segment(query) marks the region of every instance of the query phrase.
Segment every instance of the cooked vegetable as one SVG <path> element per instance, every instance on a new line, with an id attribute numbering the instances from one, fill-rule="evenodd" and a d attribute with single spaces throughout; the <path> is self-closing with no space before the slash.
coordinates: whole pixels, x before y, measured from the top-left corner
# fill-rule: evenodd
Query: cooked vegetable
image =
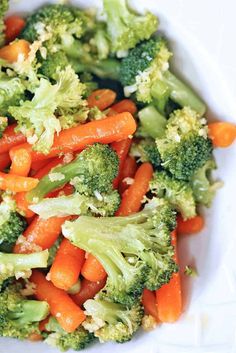
<path id="1" fill-rule="evenodd" d="M 9 190 L 13 192 L 19 192 L 28 191 L 34 188 L 35 188 L 38 183 L 38 179 L 29 177 L 24 177 L 6 173 L 0 172 L 0 190 Z"/>
<path id="2" fill-rule="evenodd" d="M 196 216 L 187 220 L 182 219 L 181 215 L 177 217 L 177 233 L 180 234 L 192 234 L 200 232 L 203 229 L 204 225 L 204 219 L 202 216 L 198 215 L 196 215 Z"/>
<path id="3" fill-rule="evenodd" d="M 20 57 L 22 57 L 26 59 L 28 57 L 30 50 L 30 43 L 25 40 L 21 39 L 20 40 L 16 40 L 13 42 L 1 48 L 0 49 L 0 58 L 5 60 L 10 63 L 12 63 L 17 62 Z"/>
<path id="4" fill-rule="evenodd" d="M 175 214 L 163 200 L 153 200 L 153 202 L 142 211 L 127 217 L 109 217 L 95 218 L 82 216 L 73 222 L 66 222 L 62 228 L 64 236 L 66 237 L 75 245 L 94 255 L 103 266 L 108 276 L 105 292 L 112 298 L 117 301 L 126 304 L 132 304 L 140 295 L 145 285 L 151 289 L 155 289 L 159 287 L 164 283 L 168 282 L 172 274 L 176 270 L 175 263 L 171 260 L 172 253 L 172 249 L 170 245 L 170 232 L 175 225 Z"/>
<path id="5" fill-rule="evenodd" d="M 116 152 L 119 160 L 119 167 L 118 174 L 114 180 L 113 181 L 113 187 L 116 188 L 118 187 L 119 182 L 121 178 L 121 174 L 123 169 L 125 160 L 131 146 L 132 141 L 130 138 L 126 138 L 128 139 L 118 141 L 111 144 L 112 149 Z"/>
<path id="6" fill-rule="evenodd" d="M 91 299 L 87 300 L 84 304 L 88 317 L 82 325 L 89 331 L 94 333 L 95 337 L 98 337 L 101 342 L 111 341 L 115 341 L 119 343 L 122 343 L 130 340 L 141 324 L 141 322 L 143 315 L 143 311 L 142 307 L 139 303 L 135 303 L 130 309 L 126 306 L 121 304 L 115 303 L 102 299 L 97 298 L 93 300 Z"/>
<path id="7" fill-rule="evenodd" d="M 25 142 L 26 141 L 26 137 L 21 133 L 17 132 L 15 132 L 16 125 L 14 124 L 7 127 L 4 132 L 2 138 L 0 138 L 0 149 L 1 153 L 5 153 L 9 151 L 12 148 L 16 146 Z"/>
<path id="8" fill-rule="evenodd" d="M 77 305 L 82 306 L 88 299 L 92 299 L 105 285 L 106 281 L 106 277 L 102 280 L 98 281 L 94 282 L 95 281 L 90 281 L 84 278 L 83 279 L 81 282 L 81 287 L 79 292 L 75 294 L 71 295 L 71 296 L 73 300 Z"/>
<path id="9" fill-rule="evenodd" d="M 172 55 L 168 48 L 165 40 L 161 37 L 157 36 L 139 44 L 129 52 L 128 56 L 122 60 L 120 74 L 120 78 L 124 88 L 125 95 L 128 96 L 135 92 L 138 101 L 145 103 L 155 102 L 161 112 L 164 112 L 168 99 L 171 99 L 183 107 L 188 106 L 197 111 L 202 116 L 205 112 L 205 105 L 187 85 L 182 82 L 169 71 L 169 60 Z"/>
<path id="10" fill-rule="evenodd" d="M 84 278 L 90 281 L 97 282 L 104 280 L 107 276 L 106 272 L 104 268 L 96 258 L 92 254 L 88 254 L 88 255 L 83 265 L 81 272 Z"/>
<path id="11" fill-rule="evenodd" d="M 9 6 L 9 1 L 7 0 L 3 0 L 1 1 L 0 14 L 0 47 L 4 44 L 5 40 L 5 29 L 4 18 Z"/>
<path id="12" fill-rule="evenodd" d="M 7 42 L 10 42 L 17 38 L 18 36 L 21 32 L 25 25 L 25 20 L 21 17 L 16 15 L 12 15 L 8 17 L 7 17 L 4 22 L 5 26 L 5 37 Z"/>
<path id="13" fill-rule="evenodd" d="M 38 325 L 40 321 L 46 318 L 49 312 L 49 308 L 48 304 L 44 301 L 29 300 L 23 296 L 20 292 L 23 287 L 19 284 L 11 284 L 4 290 L 0 294 L 0 335 L 4 337 L 10 337 L 22 339 L 27 339 L 31 334 L 35 333 L 39 333 Z"/>
<path id="14" fill-rule="evenodd" d="M 236 125 L 231 123 L 225 122 L 214 122 L 216 123 L 212 123 L 208 124 L 209 133 L 209 137 L 210 137 L 215 148 L 216 147 L 227 147 L 231 145 L 235 140 L 236 138 Z"/>
<path id="15" fill-rule="evenodd" d="M 10 170 L 10 173 L 15 175 L 24 176 L 28 176 L 29 172 L 31 168 L 31 156 L 30 152 L 26 149 L 25 149 L 21 148 L 23 149 L 18 149 L 10 154 L 11 160 L 12 162 Z"/>

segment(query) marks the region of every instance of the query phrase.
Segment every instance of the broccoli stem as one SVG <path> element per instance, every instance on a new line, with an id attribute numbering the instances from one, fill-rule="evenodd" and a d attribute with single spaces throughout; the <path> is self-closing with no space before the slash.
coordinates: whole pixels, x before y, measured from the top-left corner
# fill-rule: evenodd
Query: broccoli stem
<path id="1" fill-rule="evenodd" d="M 8 318 L 12 320 L 16 320 L 18 324 L 22 325 L 26 324 L 30 322 L 38 322 L 46 318 L 49 312 L 49 307 L 48 303 L 44 301 L 29 300 L 25 300 L 22 302 L 20 302 L 19 309 L 19 311 L 9 312 L 8 317 Z"/>
<path id="2" fill-rule="evenodd" d="M 0 263 L 1 265 L 12 266 L 14 272 L 22 271 L 26 271 L 33 268 L 46 268 L 47 266 L 48 254 L 48 250 L 43 250 L 45 251 L 42 251 L 30 254 L 14 254 L 0 253 Z"/>
<path id="3" fill-rule="evenodd" d="M 164 134 L 165 128 L 167 121 L 165 117 L 158 112 L 155 108 L 155 107 L 150 105 L 141 110 L 138 115 L 141 123 L 142 131 L 146 133 L 149 136 L 155 139 L 155 138 L 162 137 Z"/>
<path id="4" fill-rule="evenodd" d="M 179 104 L 183 107 L 188 106 L 198 112 L 201 116 L 204 115 L 205 111 L 206 111 L 206 107 L 203 101 L 195 94 L 191 88 L 181 81 L 173 74 L 169 71 L 169 70 L 165 72 L 164 77 L 164 82 L 169 86 L 170 92 L 170 98 L 175 102 Z"/>

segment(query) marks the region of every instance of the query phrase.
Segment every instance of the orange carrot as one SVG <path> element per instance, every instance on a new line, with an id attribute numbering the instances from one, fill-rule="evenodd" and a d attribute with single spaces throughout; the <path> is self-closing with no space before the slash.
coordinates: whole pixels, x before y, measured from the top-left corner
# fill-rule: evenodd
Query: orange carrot
<path id="1" fill-rule="evenodd" d="M 125 190 L 129 187 L 129 185 L 125 179 L 128 178 L 134 178 L 137 168 L 137 164 L 134 158 L 128 155 L 124 163 L 121 173 L 119 185 L 119 191 L 121 195 L 122 195 Z"/>
<path id="2" fill-rule="evenodd" d="M 29 191 L 34 188 L 38 184 L 39 180 L 35 178 L 19 176 L 11 174 L 7 174 L 2 172 L 0 172 L 0 190 L 9 190 L 13 192 L 16 192 Z"/>
<path id="3" fill-rule="evenodd" d="M 47 332 L 46 325 L 48 324 L 50 316 L 47 317 L 47 318 L 39 322 L 39 328 L 40 332 Z"/>
<path id="4" fill-rule="evenodd" d="M 85 261 L 81 271 L 81 274 L 88 280 L 94 282 L 103 280 L 107 275 L 104 268 L 103 267 L 97 259 L 91 254 L 89 254 Z"/>
<path id="5" fill-rule="evenodd" d="M 35 217 L 23 234 L 26 239 L 26 242 L 17 242 L 14 248 L 14 253 L 25 253 L 34 252 L 34 247 L 39 246 L 42 250 L 48 249 L 54 244 L 61 232 L 61 226 L 65 221 L 70 219 L 70 217 L 53 217 L 46 219 L 39 218 L 39 216 L 35 216 Z M 32 248 L 31 246 L 32 243 Z"/>
<path id="6" fill-rule="evenodd" d="M 43 339 L 42 335 L 39 334 L 35 332 L 35 333 L 30 334 L 27 339 L 32 342 L 36 342 L 44 340 Z"/>
<path id="7" fill-rule="evenodd" d="M 105 119 L 93 121 L 68 129 L 61 131 L 54 139 L 54 143 L 49 154 L 46 155 L 32 150 L 32 146 L 28 144 L 21 145 L 16 148 L 26 148 L 30 150 L 32 154 L 32 161 L 43 160 L 65 153 L 74 151 L 83 150 L 88 145 L 98 142 L 106 144 L 125 139 L 136 131 L 136 122 L 130 113 L 122 113 Z"/>
<path id="8" fill-rule="evenodd" d="M 15 202 L 16 200 L 17 208 L 22 212 L 23 212 L 25 217 L 27 218 L 31 218 L 35 213 L 29 209 L 29 205 L 30 205 L 26 197 L 26 192 L 19 192 L 14 196 Z"/>
<path id="9" fill-rule="evenodd" d="M 55 286 L 61 289 L 68 290 L 76 283 L 79 277 L 82 265 L 83 265 L 85 257 L 85 251 L 77 247 L 70 243 L 69 239 L 63 239 L 57 252 L 53 263 L 49 273 L 50 273 L 50 279 Z"/>
<path id="10" fill-rule="evenodd" d="M 115 150 L 118 156 L 119 160 L 119 169 L 117 177 L 114 179 L 113 183 L 113 187 L 116 188 L 117 188 L 121 177 L 121 173 L 123 168 L 126 157 L 129 151 L 131 145 L 132 139 L 128 138 L 127 139 L 115 142 L 112 143 L 111 146 L 113 150 Z"/>
<path id="11" fill-rule="evenodd" d="M 8 152 L 11 148 L 15 146 L 23 143 L 26 141 L 26 137 L 21 133 L 16 133 L 15 130 L 16 124 L 14 124 L 9 126 L 5 129 L 2 139 L 1 137 L 0 140 L 0 153 L 4 153 Z"/>
<path id="12" fill-rule="evenodd" d="M 177 220 L 177 233 L 180 234 L 191 234 L 200 232 L 203 229 L 204 225 L 204 219 L 202 216 L 198 215 L 192 218 L 187 220 L 182 220 L 184 219 L 180 216 L 182 215 L 178 215 Z"/>
<path id="13" fill-rule="evenodd" d="M 75 294 L 71 295 L 71 297 L 75 303 L 81 307 L 84 303 L 86 300 L 94 298 L 95 295 L 105 286 L 106 282 L 106 278 L 102 279 L 104 280 L 96 281 L 97 282 L 90 281 L 84 278 L 81 283 L 81 287 L 79 292 Z"/>
<path id="14" fill-rule="evenodd" d="M 45 166 L 50 162 L 54 159 L 53 158 L 51 159 L 50 159 L 39 161 L 32 162 L 31 167 L 31 173 L 33 177 L 36 173 L 37 172 Z"/>
<path id="15" fill-rule="evenodd" d="M 12 63 L 17 61 L 19 56 L 21 55 L 25 57 L 23 58 L 27 58 L 30 51 L 30 43 L 23 39 L 19 39 L 21 40 L 17 40 L 1 48 L 0 49 L 0 58 Z"/>
<path id="16" fill-rule="evenodd" d="M 144 308 L 145 314 L 153 316 L 157 322 L 159 321 L 158 317 L 156 299 L 155 292 L 151 291 L 147 289 L 144 289 L 142 296 L 142 303 Z"/>
<path id="17" fill-rule="evenodd" d="M 111 116 L 118 113 L 128 112 L 133 115 L 137 112 L 137 108 L 135 104 L 132 100 L 128 99 L 124 99 L 119 102 L 111 106 L 108 113 L 108 116 Z"/>
<path id="18" fill-rule="evenodd" d="M 104 110 L 113 104 L 116 98 L 116 93 L 113 91 L 109 89 L 100 89 L 93 91 L 90 95 L 87 100 L 88 101 L 88 105 L 90 108 L 95 107 L 99 108 L 100 110 Z"/>
<path id="19" fill-rule="evenodd" d="M 11 160 L 8 153 L 1 153 L 0 156 L 0 171 L 2 171 L 7 167 L 10 165 L 11 161 Z"/>
<path id="20" fill-rule="evenodd" d="M 181 287 L 180 276 L 179 272 L 174 273 L 169 283 L 165 284 L 159 289 L 156 292 L 157 307 L 158 317 L 161 322 L 174 322 L 178 320 L 182 312 L 182 300 Z M 175 252 L 173 259 L 178 263 L 176 244 L 177 240 L 176 235 L 176 231 L 172 231 L 172 245 L 174 246 Z"/>
<path id="21" fill-rule="evenodd" d="M 62 157 L 58 157 L 56 158 L 55 158 L 50 161 L 45 165 L 44 165 L 42 169 L 38 170 L 34 177 L 38 178 L 39 179 L 43 178 L 45 175 L 49 174 L 50 171 L 54 168 L 60 164 L 63 164 L 63 159 Z"/>
<path id="22" fill-rule="evenodd" d="M 27 176 L 29 173 L 31 166 L 31 154 L 28 150 L 24 149 L 17 149 L 13 154 L 10 150 L 10 157 L 12 162 L 10 170 L 10 173 L 13 174 L 21 176 Z"/>
<path id="23" fill-rule="evenodd" d="M 138 169 L 135 175 L 134 181 L 132 185 L 126 190 L 122 196 L 121 204 L 117 212 L 116 211 L 116 216 L 125 216 L 139 211 L 141 207 L 143 198 L 147 192 L 149 188 L 149 183 L 152 177 L 153 171 L 152 165 L 149 163 L 143 163 Z"/>
<path id="24" fill-rule="evenodd" d="M 209 132 L 209 136 L 212 140 L 214 146 L 217 147 L 227 147 L 229 146 L 235 141 L 236 137 L 236 125 L 228 122 L 217 122 L 213 123 L 210 123 L 208 126 Z"/>
<path id="25" fill-rule="evenodd" d="M 47 280 L 43 274 L 37 270 L 34 270 L 29 280 L 36 285 L 35 293 L 36 299 L 45 301 L 49 304 L 51 315 L 55 317 L 63 329 L 67 332 L 72 332 L 84 321 L 86 317 L 84 313 L 73 301 L 66 292 L 60 289 L 55 287 L 51 282 Z"/>
<path id="26" fill-rule="evenodd" d="M 21 17 L 16 15 L 12 15 L 12 16 L 7 17 L 4 22 L 5 24 L 5 37 L 7 42 L 10 42 L 14 40 L 20 34 L 22 30 L 25 26 L 25 20 Z"/>

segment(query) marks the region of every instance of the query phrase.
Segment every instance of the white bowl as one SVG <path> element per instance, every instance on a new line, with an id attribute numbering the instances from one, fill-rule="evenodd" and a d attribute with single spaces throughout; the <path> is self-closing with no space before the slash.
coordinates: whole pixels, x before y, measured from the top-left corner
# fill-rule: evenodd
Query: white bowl
<path id="1" fill-rule="evenodd" d="M 230 149 L 217 150 L 215 154 L 219 168 L 215 175 L 224 181 L 225 185 L 218 193 L 211 209 L 206 211 L 206 226 L 203 232 L 195 236 L 179 239 L 179 247 L 182 273 L 186 265 L 195 264 L 199 273 L 199 278 L 192 280 L 184 277 L 183 289 L 185 294 L 185 312 L 177 323 L 162 325 L 152 332 L 144 334 L 140 333 L 130 342 L 122 345 L 114 344 L 108 344 L 102 345 L 98 343 L 89 348 L 84 352 L 97 353 L 119 352 L 128 353 L 139 353 L 143 352 L 152 353 L 192 353 L 196 352 L 207 353 L 236 353 L 236 263 L 234 259 L 236 252 L 236 240 L 234 203 L 236 194 L 236 143 Z M 174 52 L 173 67 L 183 78 L 193 86 L 206 102 L 209 108 L 208 113 L 209 119 L 216 119 L 236 122 L 236 108 L 235 104 L 236 90 L 236 82 L 235 49 L 233 36 L 236 32 L 236 24 L 234 16 L 236 9 L 235 0 L 227 0 L 223 2 L 216 0 L 146 0 L 144 6 L 143 1 L 132 2 L 140 10 L 149 9 L 159 16 L 161 23 L 160 28 L 169 39 Z M 0 338 L 0 353 L 22 353 L 31 349 L 35 353 L 46 353 L 58 351 L 41 343 L 22 342 L 14 340 Z M 42 0 L 21 0 L 11 1 L 11 13 L 27 12 L 46 2 Z M 102 3 L 97 0 L 81 0 L 72 2 L 84 6 L 94 5 L 98 7 Z"/>

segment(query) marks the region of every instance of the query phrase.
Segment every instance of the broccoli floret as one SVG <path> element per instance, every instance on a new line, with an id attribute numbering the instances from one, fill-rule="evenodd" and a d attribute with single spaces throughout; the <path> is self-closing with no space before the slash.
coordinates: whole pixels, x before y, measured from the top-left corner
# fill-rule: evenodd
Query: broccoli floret
<path id="1" fill-rule="evenodd" d="M 63 185 L 69 181 L 79 193 L 91 196 L 96 195 L 96 192 L 101 193 L 108 193 L 112 191 L 112 182 L 117 175 L 119 161 L 116 153 L 107 145 L 97 143 L 88 147 L 78 155 L 74 161 L 65 165 L 57 167 L 48 175 L 42 178 L 38 184 L 37 187 L 28 193 L 27 198 L 32 201 L 36 198 L 38 202 L 49 192 Z"/>
<path id="2" fill-rule="evenodd" d="M 118 302 L 125 304 L 132 304 L 141 294 L 144 287 L 154 290 L 170 280 L 172 274 L 176 269 L 176 265 L 172 259 L 173 253 L 173 249 L 170 243 L 170 233 L 175 226 L 175 213 L 164 200 L 153 199 L 151 203 L 146 206 L 144 210 L 136 214 L 125 217 L 105 217 L 97 218 L 86 216 L 81 216 L 74 222 L 66 222 L 63 226 L 63 235 L 69 239 L 73 244 L 93 254 L 101 263 L 105 269 L 108 275 L 107 283 L 104 290 L 107 296 Z"/>
<path id="3" fill-rule="evenodd" d="M 53 143 L 55 133 L 59 133 L 62 127 L 60 121 L 61 116 L 64 120 L 69 118 L 70 124 L 68 125 L 73 125 L 73 121 L 71 122 L 71 118 L 75 117 L 76 119 L 80 112 L 85 109 L 87 102 L 81 98 L 86 88 L 85 85 L 80 82 L 78 77 L 69 65 L 65 70 L 58 72 L 56 76 L 56 84 L 52 84 L 47 80 L 43 78 L 40 79 L 39 86 L 35 90 L 33 99 L 25 101 L 18 107 L 13 105 L 9 109 L 10 114 L 15 118 L 18 124 L 17 129 L 27 136 L 28 143 L 34 144 L 33 148 L 37 151 L 47 154 L 50 150 Z"/>
<path id="4" fill-rule="evenodd" d="M 175 178 L 183 180 L 189 180 L 196 170 L 203 166 L 208 159 L 211 158 L 212 152 L 212 142 L 207 136 L 207 130 L 206 119 L 199 117 L 201 116 L 189 107 L 185 107 L 185 108 L 178 110 L 171 114 L 170 119 L 168 120 L 164 136 L 156 139 L 156 144 L 162 160 L 162 166 L 170 172 Z"/>
<path id="5" fill-rule="evenodd" d="M 9 0 L 1 0 L 0 9 L 0 47 L 4 45 L 5 41 L 5 36 L 4 32 L 5 28 L 4 19 L 6 13 L 9 7 Z"/>
<path id="6" fill-rule="evenodd" d="M 8 125 L 8 119 L 5 117 L 0 117 L 0 137 L 1 139 L 5 130 Z"/>
<path id="7" fill-rule="evenodd" d="M 167 47 L 166 42 L 161 36 L 147 40 L 141 43 L 129 52 L 128 56 L 122 60 L 120 74 L 120 79 L 124 87 L 125 96 L 128 96 L 135 92 L 137 100 L 144 103 L 149 103 L 154 101 L 156 106 L 163 112 L 167 103 L 170 98 L 181 106 L 189 106 L 198 111 L 200 115 L 203 115 L 205 111 L 205 105 L 196 95 L 191 89 L 173 75 L 169 70 L 169 61 L 171 54 Z"/>
<path id="8" fill-rule="evenodd" d="M 120 196 L 116 189 L 109 193 L 105 193 L 101 194 L 97 192 L 95 196 L 88 196 L 81 194 L 77 193 L 67 196 L 61 196 L 54 198 L 46 198 L 37 204 L 31 206 L 30 209 L 37 213 L 42 218 L 47 219 L 54 216 L 59 217 L 63 217 L 69 215 L 90 215 L 110 216 L 114 215 L 119 207 L 120 203 Z"/>
<path id="9" fill-rule="evenodd" d="M 130 155 L 136 158 L 138 158 L 138 162 L 148 162 L 152 163 L 152 164 L 155 169 L 159 169 L 161 166 L 161 158 L 154 139 L 148 138 L 147 139 L 143 139 L 140 141 L 136 143 L 132 143 L 131 149 L 130 151 Z"/>
<path id="10" fill-rule="evenodd" d="M 142 319 L 143 315 L 143 309 L 139 301 L 130 308 L 124 305 L 112 302 L 102 299 L 96 298 L 87 300 L 84 304 L 88 318 L 83 322 L 83 326 L 89 331 L 94 333 L 95 337 L 99 338 L 100 342 L 113 341 L 120 343 L 122 343 L 130 340 L 135 332 L 137 331 L 141 324 Z"/>
<path id="11" fill-rule="evenodd" d="M 84 349 L 90 343 L 94 340 L 94 335 L 86 330 L 81 326 L 77 328 L 74 332 L 71 333 L 65 332 L 54 317 L 50 317 L 49 321 L 46 325 L 47 332 L 50 332 L 45 341 L 48 344 L 59 349 L 63 352 L 73 348 L 74 351 L 78 351 Z"/>
<path id="12" fill-rule="evenodd" d="M 209 208 L 211 204 L 216 192 L 216 190 L 222 186 L 222 182 L 220 181 L 213 181 L 211 176 L 213 169 L 214 171 L 217 167 L 214 159 L 209 159 L 204 165 L 204 166 L 199 169 L 195 172 L 190 180 L 190 184 L 192 188 L 194 197 L 197 203 L 199 203 L 204 205 Z"/>
<path id="13" fill-rule="evenodd" d="M 33 42 L 37 40 L 45 33 L 49 33 L 49 39 L 44 43 L 46 47 L 51 49 L 53 47 L 55 52 L 62 44 L 69 42 L 73 42 L 74 38 L 80 38 L 84 32 L 87 27 L 87 17 L 83 11 L 81 11 L 77 8 L 71 6 L 58 4 L 47 4 L 39 9 L 35 12 L 28 16 L 26 20 L 26 24 L 21 34 L 21 38 L 23 38 L 30 42 Z"/>
<path id="14" fill-rule="evenodd" d="M 8 108 L 9 110 L 9 106 L 13 105 L 17 106 L 20 104 L 21 100 L 25 99 L 25 96 L 26 86 L 24 81 L 17 77 L 10 77 L 6 74 L 2 72 L 1 71 L 0 78 L 0 115 L 4 116 L 8 114 L 9 113 Z"/>
<path id="15" fill-rule="evenodd" d="M 156 16 L 149 12 L 144 15 L 139 15 L 129 8 L 126 0 L 103 0 L 104 10 L 107 17 L 107 28 L 113 52 L 123 52 L 128 50 L 136 46 L 136 44 L 145 39 L 149 39 L 152 34 L 157 30 L 158 21 Z"/>
<path id="16" fill-rule="evenodd" d="M 196 214 L 196 208 L 194 196 L 190 184 L 184 181 L 175 179 L 169 175 L 164 171 L 159 171 L 154 173 L 153 177 L 150 183 L 150 189 L 156 196 L 164 198 L 170 203 L 173 208 L 180 212 L 183 218 L 186 219 L 194 217 Z"/>
<path id="17" fill-rule="evenodd" d="M 154 106 L 150 105 L 146 107 L 139 111 L 138 115 L 140 123 L 140 126 L 138 131 L 138 135 L 145 137 L 151 137 L 155 139 L 156 138 L 163 136 L 167 122 L 167 119 L 156 110 Z"/>
<path id="18" fill-rule="evenodd" d="M 27 227 L 27 223 L 25 219 L 21 215 L 16 212 L 7 212 L 7 214 L 6 215 L 4 211 L 4 216 L 1 212 L 0 219 L 0 251 L 6 251 L 7 248 L 9 252 L 10 252 L 13 246 L 18 238 L 23 232 L 26 228 Z M 1 208 L 1 204 L 0 207 L 0 212 L 2 211 Z"/>
<path id="19" fill-rule="evenodd" d="M 48 254 L 48 250 L 42 251 L 30 254 L 14 254 L 0 253 L 0 284 L 6 279 L 10 277 L 22 278 L 26 278 L 30 277 L 31 273 L 31 269 L 36 268 L 46 268 L 47 266 Z"/>
<path id="20" fill-rule="evenodd" d="M 0 293 L 0 336 L 7 337 L 12 337 L 21 339 L 25 339 L 29 337 L 33 333 L 40 333 L 39 330 L 38 325 L 40 321 L 46 318 L 49 313 L 49 307 L 46 301 L 27 300 L 20 292 L 22 286 L 19 284 L 12 284 Z"/>
<path id="21" fill-rule="evenodd" d="M 40 75 L 41 74 L 51 79 L 52 79 L 56 80 L 58 71 L 65 70 L 65 69 L 69 64 L 68 58 L 67 58 L 65 53 L 62 51 L 58 51 L 55 53 L 47 53 L 46 59 L 42 59 L 41 54 L 39 60 L 41 63 L 41 65 L 38 71 Z"/>

